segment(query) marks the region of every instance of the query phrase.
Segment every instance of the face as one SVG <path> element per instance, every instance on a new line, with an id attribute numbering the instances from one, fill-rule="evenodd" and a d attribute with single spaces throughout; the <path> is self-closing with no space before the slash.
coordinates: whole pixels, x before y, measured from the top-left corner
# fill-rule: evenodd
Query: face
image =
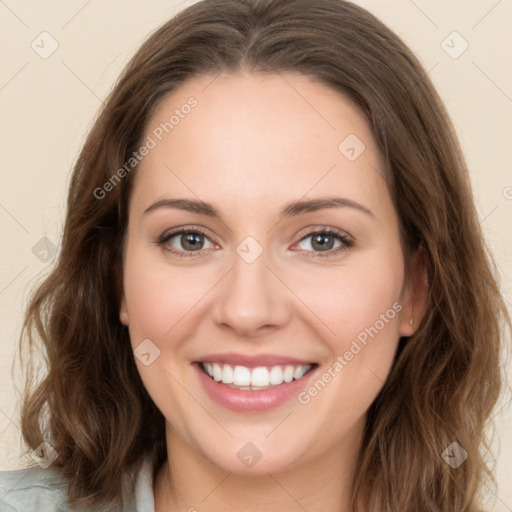
<path id="1" fill-rule="evenodd" d="M 234 473 L 276 471 L 338 456 L 359 443 L 367 411 L 388 376 L 399 337 L 411 335 L 412 286 L 405 277 L 398 221 L 383 175 L 382 164 L 369 127 L 362 115 L 340 94 L 299 74 L 263 75 L 241 74 L 194 78 L 163 100 L 151 118 L 144 139 L 150 148 L 138 167 L 130 202 L 124 257 L 124 287 L 119 318 L 128 327 L 139 371 L 145 387 L 167 420 L 168 434 L 199 457 Z M 262 457 L 252 468 L 249 457 Z"/>

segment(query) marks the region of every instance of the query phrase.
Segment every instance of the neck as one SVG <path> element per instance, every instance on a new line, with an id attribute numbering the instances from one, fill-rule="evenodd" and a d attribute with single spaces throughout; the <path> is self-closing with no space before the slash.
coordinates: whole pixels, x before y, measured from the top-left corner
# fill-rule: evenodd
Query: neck
<path id="1" fill-rule="evenodd" d="M 250 474 L 242 474 L 219 467 L 205 457 L 200 451 L 185 440 L 167 424 L 166 438 L 168 459 L 156 474 L 154 484 L 155 512 L 238 512 L 242 509 L 246 512 L 269 512 L 287 510 L 318 512 L 327 510 L 345 512 L 351 511 L 351 496 L 353 476 L 362 439 L 362 425 L 358 425 L 349 439 L 345 438 L 337 445 L 316 457 L 284 469 Z"/>

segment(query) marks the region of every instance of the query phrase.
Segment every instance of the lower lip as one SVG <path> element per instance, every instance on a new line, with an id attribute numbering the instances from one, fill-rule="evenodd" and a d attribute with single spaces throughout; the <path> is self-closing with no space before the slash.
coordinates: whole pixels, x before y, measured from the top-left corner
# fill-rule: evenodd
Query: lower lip
<path id="1" fill-rule="evenodd" d="M 198 373 L 200 381 L 211 398 L 221 405 L 231 410 L 239 412 L 256 412 L 265 411 L 279 406 L 298 394 L 303 390 L 311 375 L 315 373 L 316 368 L 314 368 L 301 378 L 290 382 L 282 384 L 270 389 L 253 391 L 249 390 L 237 390 L 214 380 L 205 374 L 201 368 L 200 363 L 194 363 L 193 365 Z"/>

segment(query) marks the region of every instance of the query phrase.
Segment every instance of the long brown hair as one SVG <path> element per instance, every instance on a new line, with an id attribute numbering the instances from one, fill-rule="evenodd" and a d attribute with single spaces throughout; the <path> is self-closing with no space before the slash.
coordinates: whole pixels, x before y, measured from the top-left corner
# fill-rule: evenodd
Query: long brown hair
<path id="1" fill-rule="evenodd" d="M 53 465 L 69 482 L 69 501 L 97 507 L 120 498 L 123 473 L 138 467 L 144 454 L 151 456 L 156 470 L 166 458 L 164 419 L 143 386 L 136 367 L 127 329 L 119 321 L 119 294 L 122 284 L 122 256 L 130 190 L 136 167 L 100 198 L 98 192 L 140 147 L 149 117 L 163 97 L 194 76 L 244 70 L 256 73 L 298 72 L 350 98 L 367 118 L 385 163 L 390 191 L 399 219 L 406 262 L 416 248 L 423 246 L 427 258 L 430 293 L 427 313 L 414 336 L 401 339 L 390 376 L 370 409 L 354 485 L 353 507 L 364 488 L 369 511 L 478 511 L 481 482 L 492 478 L 483 458 L 488 452 L 484 428 L 500 392 L 500 322 L 511 323 L 496 284 L 494 263 L 485 246 L 473 201 L 466 165 L 444 107 L 419 61 L 396 35 L 366 10 L 344 0 L 205 0 L 188 7 L 151 35 L 132 59 L 105 102 L 75 164 L 69 190 L 61 250 L 55 268 L 31 296 L 20 340 L 32 351 L 40 340 L 49 372 L 34 388 L 33 365 L 28 364 L 22 419 L 23 437 L 31 449 L 47 439 L 59 455 Z M 468 453 L 468 459 L 455 470 L 440 455 L 454 441 Z"/>

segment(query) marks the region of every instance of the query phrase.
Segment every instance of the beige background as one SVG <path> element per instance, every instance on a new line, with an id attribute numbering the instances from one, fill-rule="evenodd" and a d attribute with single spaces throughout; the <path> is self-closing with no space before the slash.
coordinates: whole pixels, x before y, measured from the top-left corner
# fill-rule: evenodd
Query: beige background
<path id="1" fill-rule="evenodd" d="M 32 459 L 19 459 L 20 437 L 15 388 L 11 372 L 24 306 L 30 286 L 48 271 L 53 260 L 43 263 L 31 250 L 43 237 L 47 237 L 58 247 L 64 215 L 65 198 L 71 167 L 100 104 L 125 64 L 147 34 L 191 1 L 161 0 L 142 1 L 54 0 L 44 2 L 7 0 L 0 3 L 2 63 L 0 74 L 1 137 L 0 212 L 2 263 L 0 270 L 0 349 L 0 468 L 15 468 Z M 476 202 L 483 226 L 500 271 L 502 288 L 509 307 L 512 302 L 511 284 L 512 268 L 512 70 L 509 62 L 512 45 L 512 3 L 508 0 L 427 0 L 358 0 L 358 4 L 370 10 L 397 32 L 420 58 L 443 98 L 453 119 L 469 164 Z M 512 432 L 505 427 L 512 422 L 511 401 L 508 393 L 496 411 L 499 491 L 490 508 L 497 512 L 512 511 Z M 38 55 L 51 50 L 53 44 L 58 44 L 56 51 L 45 59 Z M 465 40 L 470 47 L 460 55 Z"/>

